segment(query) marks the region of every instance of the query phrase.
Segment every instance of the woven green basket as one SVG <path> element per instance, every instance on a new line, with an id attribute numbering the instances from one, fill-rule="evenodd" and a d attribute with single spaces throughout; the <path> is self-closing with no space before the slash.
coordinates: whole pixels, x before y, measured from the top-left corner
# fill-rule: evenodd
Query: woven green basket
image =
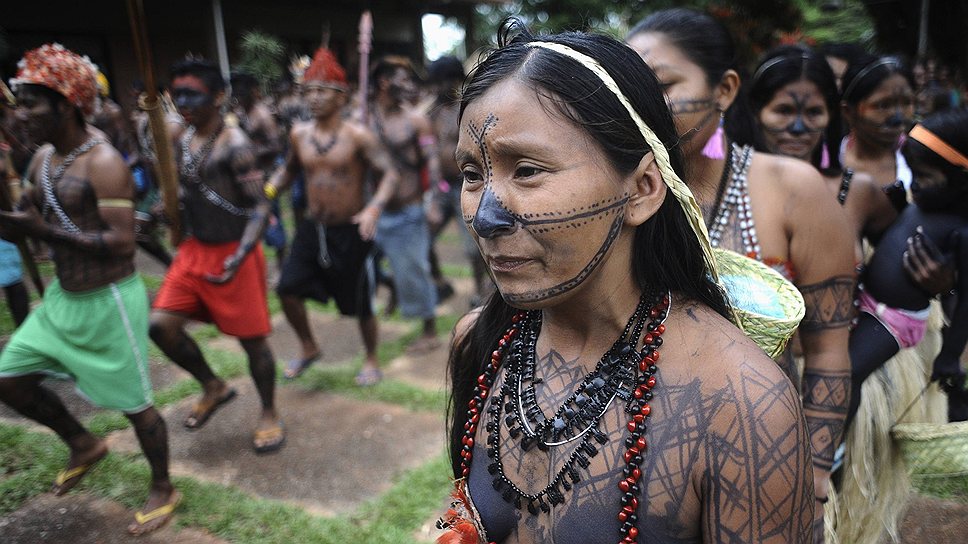
<path id="1" fill-rule="evenodd" d="M 927 423 L 899 423 L 893 427 L 891 433 L 901 452 L 911 474 L 923 476 L 951 476 L 968 474 L 968 421 L 941 424 Z"/>
<path id="2" fill-rule="evenodd" d="M 725 288 L 737 320 L 737 325 L 772 358 L 779 357 L 805 314 L 804 301 L 798 289 L 775 270 L 760 262 L 731 251 L 718 248 L 714 250 L 720 282 Z"/>

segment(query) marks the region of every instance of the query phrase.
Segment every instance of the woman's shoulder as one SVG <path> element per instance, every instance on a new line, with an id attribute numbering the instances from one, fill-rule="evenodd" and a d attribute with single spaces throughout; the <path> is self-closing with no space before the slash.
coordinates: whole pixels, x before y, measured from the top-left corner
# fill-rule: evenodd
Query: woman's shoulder
<path id="1" fill-rule="evenodd" d="M 750 167 L 750 182 L 757 182 L 762 181 L 774 188 L 788 193 L 795 196 L 813 196 L 830 192 L 820 173 L 810 164 L 800 159 L 761 152 L 755 152 Z"/>
<path id="2" fill-rule="evenodd" d="M 665 379 L 684 384 L 699 382 L 703 395 L 716 395 L 725 390 L 732 390 L 740 394 L 752 395 L 753 391 L 740 385 L 752 381 L 782 394 L 795 396 L 792 383 L 779 366 L 748 336 L 729 321 L 705 305 L 690 301 L 686 301 L 670 314 L 663 343 L 666 366 L 659 365 Z"/>

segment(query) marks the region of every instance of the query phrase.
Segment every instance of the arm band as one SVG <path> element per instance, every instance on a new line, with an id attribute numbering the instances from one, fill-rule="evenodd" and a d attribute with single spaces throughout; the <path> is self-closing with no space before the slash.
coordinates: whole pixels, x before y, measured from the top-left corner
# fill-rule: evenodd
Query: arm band
<path id="1" fill-rule="evenodd" d="M 268 182 L 264 187 L 264 192 L 267 198 L 271 200 L 275 200 L 278 195 L 278 190 L 275 186 Z"/>
<path id="2" fill-rule="evenodd" d="M 104 199 L 98 199 L 97 202 L 98 207 L 117 208 L 121 208 L 134 209 L 134 203 L 131 199 L 115 198 L 106 198 Z"/>

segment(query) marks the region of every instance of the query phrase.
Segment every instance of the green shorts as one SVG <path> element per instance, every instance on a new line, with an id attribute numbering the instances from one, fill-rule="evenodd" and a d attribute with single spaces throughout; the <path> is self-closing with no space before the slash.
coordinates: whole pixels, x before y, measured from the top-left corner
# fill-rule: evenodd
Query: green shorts
<path id="1" fill-rule="evenodd" d="M 42 305 L 32 311 L 26 320 L 15 333 L 0 356 L 0 377 L 12 377 L 33 374 L 46 374 L 75 381 L 78 391 L 99 407 L 131 413 L 139 413 L 153 404 L 152 392 L 147 355 L 147 342 L 149 306 L 147 294 L 140 276 L 136 273 L 124 279 L 100 288 L 82 292 L 69 292 L 62 289 L 55 279 L 45 291 Z"/>

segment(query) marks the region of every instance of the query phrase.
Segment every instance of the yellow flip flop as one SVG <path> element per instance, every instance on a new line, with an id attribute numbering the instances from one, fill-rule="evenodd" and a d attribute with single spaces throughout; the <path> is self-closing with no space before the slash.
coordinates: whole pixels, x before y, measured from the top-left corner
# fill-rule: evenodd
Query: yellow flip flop
<path id="1" fill-rule="evenodd" d="M 155 520 L 166 516 L 170 518 L 182 499 L 182 495 L 178 491 L 174 491 L 168 503 L 146 513 L 139 511 L 136 512 L 134 517 L 137 524 L 141 526 Z M 133 534 L 144 534 L 151 531 L 137 532 L 129 530 Z M 153 530 L 157 529 L 163 526 L 167 519 L 163 523 L 152 529 Z"/>

